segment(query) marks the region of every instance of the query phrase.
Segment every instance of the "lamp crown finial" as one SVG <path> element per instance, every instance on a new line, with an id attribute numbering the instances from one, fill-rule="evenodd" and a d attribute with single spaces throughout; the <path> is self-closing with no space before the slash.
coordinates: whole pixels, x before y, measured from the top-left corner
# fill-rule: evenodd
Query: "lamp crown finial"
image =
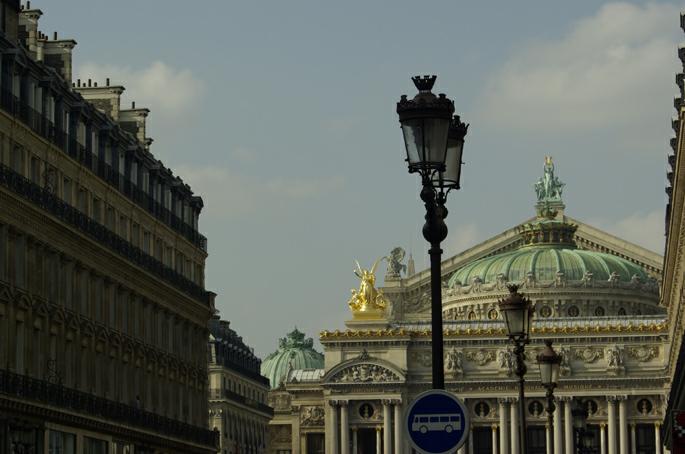
<path id="1" fill-rule="evenodd" d="M 432 89 L 437 78 L 437 75 L 425 75 L 423 76 L 415 76 L 411 78 L 416 88 L 421 92 L 430 92 Z"/>

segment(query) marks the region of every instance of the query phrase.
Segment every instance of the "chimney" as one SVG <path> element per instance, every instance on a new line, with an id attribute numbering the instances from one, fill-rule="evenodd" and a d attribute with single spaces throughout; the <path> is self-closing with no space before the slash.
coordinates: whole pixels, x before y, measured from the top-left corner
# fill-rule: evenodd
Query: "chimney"
<path id="1" fill-rule="evenodd" d="M 99 110 L 107 115 L 115 121 L 119 121 L 120 109 L 120 101 L 121 95 L 125 89 L 123 86 L 86 86 L 86 83 L 77 83 L 77 86 L 74 90 L 82 95 L 81 96 L 92 104 Z M 88 85 L 92 85 L 90 82 Z"/>
<path id="2" fill-rule="evenodd" d="M 26 6 L 26 7 L 20 11 L 18 18 L 18 34 L 19 40 L 31 54 L 34 59 L 38 59 L 38 43 L 39 37 L 38 22 L 43 13 L 40 9 L 31 9 L 29 1 Z"/>
<path id="3" fill-rule="evenodd" d="M 72 50 L 77 44 L 75 40 L 71 39 L 57 39 L 57 34 L 55 31 L 54 36 L 55 40 L 45 40 L 42 51 L 44 63 L 57 71 L 67 83 L 71 84 L 72 80 Z"/>
<path id="4" fill-rule="evenodd" d="M 122 110 L 121 109 L 118 122 L 122 129 L 137 137 L 140 142 L 145 145 L 146 150 L 149 147 L 146 136 L 146 118 L 150 112 L 150 110 L 146 108 L 136 108 L 135 103 L 133 101 L 131 109 Z"/>
<path id="5" fill-rule="evenodd" d="M 14 43 L 18 43 L 19 39 L 19 32 L 18 28 L 19 20 L 19 15 L 22 9 L 20 4 L 20 0 L 0 0 L 0 7 L 3 11 L 3 17 L 0 17 L 5 22 L 0 24 L 0 27 L 4 33 L 6 38 Z"/>

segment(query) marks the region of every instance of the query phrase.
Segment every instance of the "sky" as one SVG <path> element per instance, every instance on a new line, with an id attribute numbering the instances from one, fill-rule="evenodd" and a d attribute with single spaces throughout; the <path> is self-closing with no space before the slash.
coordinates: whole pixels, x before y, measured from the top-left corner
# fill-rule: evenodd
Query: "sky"
<path id="1" fill-rule="evenodd" d="M 444 257 L 449 257 L 534 215 L 534 183 L 542 174 L 544 155 L 553 155 L 558 176 L 565 184 L 566 214 L 662 254 L 666 177 L 676 72 L 682 70 L 676 49 L 684 37 L 678 23 L 682 4 L 663 2 L 531 1 L 515 2 L 308 0 L 279 1 L 83 0 L 32 0 L 32 7 L 42 9 L 41 31 L 78 41 L 74 54 L 75 77 L 103 82 L 106 77 L 126 87 L 122 103 L 151 108 L 147 134 L 154 139 L 151 151 L 205 199 L 199 226 L 209 243 L 205 286 L 216 293 L 220 314 L 262 358 L 277 348 L 277 340 L 296 327 L 317 340 L 319 331 L 341 329 L 351 316 L 346 302 L 358 281 L 353 272 L 355 259 L 366 267 L 398 245 L 414 255 L 418 271 L 427 267 L 427 245 L 421 235 L 423 216 L 418 176 L 406 173 L 403 141 L 394 107 L 402 94 L 414 95 L 411 75 L 438 74 L 435 91 L 446 93 L 470 128 L 466 140 L 461 190 L 450 194 Z"/>

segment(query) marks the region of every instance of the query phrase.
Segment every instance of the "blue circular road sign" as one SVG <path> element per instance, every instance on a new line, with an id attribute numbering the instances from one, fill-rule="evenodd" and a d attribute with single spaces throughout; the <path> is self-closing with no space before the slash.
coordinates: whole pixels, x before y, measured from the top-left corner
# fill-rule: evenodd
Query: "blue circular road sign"
<path id="1" fill-rule="evenodd" d="M 409 407 L 406 414 L 405 428 L 408 433 L 411 444 L 418 452 L 428 454 L 445 454 L 452 453 L 463 445 L 466 440 L 469 429 L 468 411 L 463 403 L 455 395 L 443 390 L 429 390 L 418 395 L 414 401 Z"/>

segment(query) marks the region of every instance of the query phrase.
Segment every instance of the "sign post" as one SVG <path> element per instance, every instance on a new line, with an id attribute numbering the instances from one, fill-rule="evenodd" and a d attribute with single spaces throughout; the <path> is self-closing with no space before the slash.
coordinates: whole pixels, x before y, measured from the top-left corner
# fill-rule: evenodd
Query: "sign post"
<path id="1" fill-rule="evenodd" d="M 469 432 L 469 421 L 467 408 L 457 397 L 447 391 L 434 389 L 419 394 L 407 410 L 405 422 L 405 429 L 411 444 L 415 450 L 422 454 L 452 454 L 465 443 Z"/>

